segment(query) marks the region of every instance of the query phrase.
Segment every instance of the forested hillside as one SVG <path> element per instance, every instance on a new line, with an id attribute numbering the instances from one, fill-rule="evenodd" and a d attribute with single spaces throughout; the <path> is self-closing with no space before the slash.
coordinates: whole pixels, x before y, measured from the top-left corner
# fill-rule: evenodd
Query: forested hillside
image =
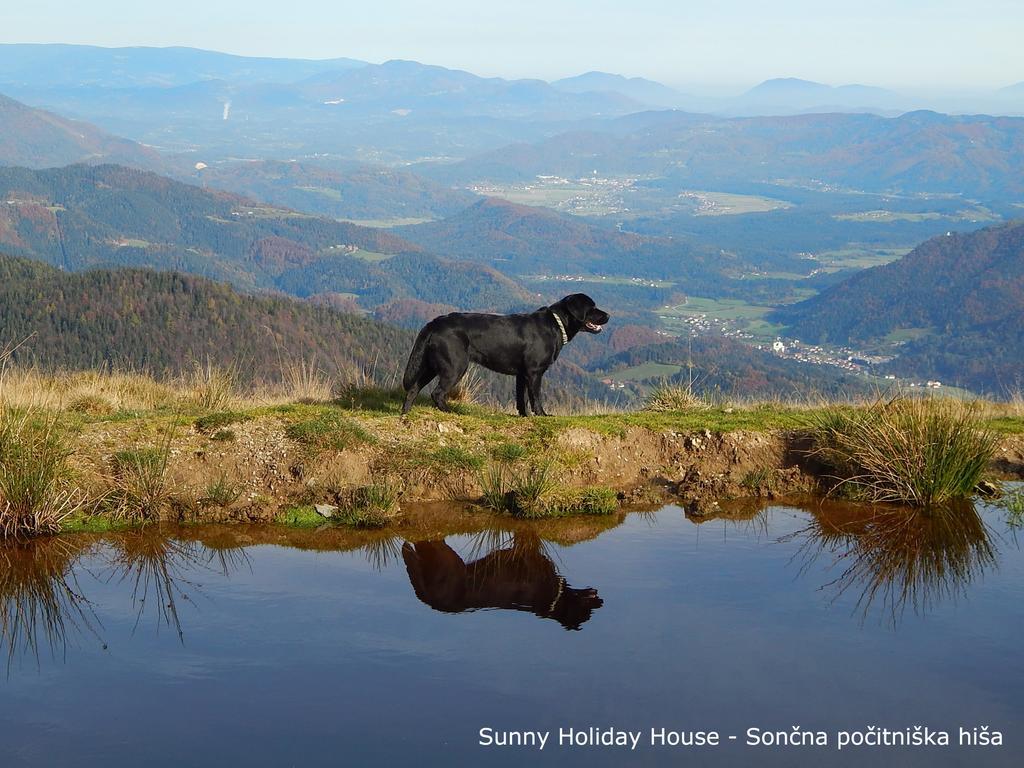
<path id="1" fill-rule="evenodd" d="M 239 294 L 228 286 L 193 276 L 136 269 L 97 269 L 71 274 L 40 263 L 0 255 L 0 349 L 26 342 L 13 353 L 16 362 L 37 364 L 45 368 L 85 368 L 106 366 L 144 368 L 158 374 L 185 370 L 197 361 L 239 366 L 242 371 L 268 380 L 280 375 L 283 363 L 316 359 L 328 367 L 354 366 L 390 374 L 402 366 L 412 340 L 412 333 L 365 318 L 290 299 Z"/>
<path id="2" fill-rule="evenodd" d="M 445 249 L 446 253 L 468 260 L 493 264 L 514 276 L 532 274 L 575 274 L 686 278 L 688 289 L 706 295 L 722 282 L 722 273 L 737 264 L 730 256 L 678 239 L 649 237 L 597 227 L 579 219 L 542 208 L 515 204 L 496 198 L 487 198 L 452 216 L 440 221 L 398 228 L 398 233 L 429 250 Z"/>
<path id="3" fill-rule="evenodd" d="M 894 263 L 866 270 L 806 301 L 776 311 L 775 319 L 789 326 L 790 333 L 807 341 L 862 344 L 890 340 L 898 354 L 893 370 L 919 376 L 963 383 L 979 390 L 999 394 L 1019 385 L 1024 355 L 1024 222 L 1020 221 L 963 234 L 953 233 L 928 240 Z"/>
<path id="4" fill-rule="evenodd" d="M 76 166 L 40 171 L 0 167 L 0 249 L 12 255 L 35 258 L 71 271 L 94 266 L 128 266 L 180 271 L 226 281 L 243 290 L 280 290 L 305 297 L 324 292 L 351 293 L 366 310 L 382 302 L 403 298 L 449 302 L 468 309 L 500 310 L 524 301 L 526 294 L 493 270 L 466 264 L 453 264 L 423 252 L 422 248 L 390 232 L 276 208 L 228 193 L 202 189 L 153 174 L 116 166 Z"/>
<path id="5" fill-rule="evenodd" d="M 117 162 L 144 168 L 160 168 L 164 161 L 155 151 L 135 142 L 109 134 L 86 122 L 70 120 L 44 110 L 33 108 L 0 94 L 0 165 L 15 165 L 39 168 L 60 166 L 72 163 Z"/>
<path id="6" fill-rule="evenodd" d="M 373 220 L 433 219 L 450 215 L 473 203 L 478 198 L 470 192 L 452 189 L 410 172 L 379 166 L 350 163 L 335 168 L 308 162 L 284 162 L 267 160 L 218 163 L 189 173 L 185 179 L 206 187 L 217 188 L 254 198 L 271 204 L 318 215 L 344 219 Z"/>

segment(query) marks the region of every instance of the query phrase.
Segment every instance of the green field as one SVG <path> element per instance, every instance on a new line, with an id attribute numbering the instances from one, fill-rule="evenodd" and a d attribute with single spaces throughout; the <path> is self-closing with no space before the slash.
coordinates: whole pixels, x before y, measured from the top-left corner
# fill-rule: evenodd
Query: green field
<path id="1" fill-rule="evenodd" d="M 760 213 L 793 207 L 791 203 L 783 200 L 763 196 L 692 190 L 685 190 L 678 195 L 681 201 L 689 202 L 692 206 L 694 215 L 703 216 L 739 215 L 751 213 Z"/>
<path id="2" fill-rule="evenodd" d="M 781 332 L 783 326 L 768 322 L 764 317 L 772 311 L 773 307 L 754 305 L 742 300 L 732 299 L 712 299 L 700 297 L 689 297 L 685 304 L 663 308 L 658 313 L 666 329 L 677 332 L 689 330 L 690 326 L 684 319 L 703 316 L 708 320 L 717 322 L 748 333 L 756 338 L 773 339 Z"/>
<path id="3" fill-rule="evenodd" d="M 895 261 L 910 252 L 911 247 L 895 248 L 872 248 L 851 243 L 846 248 L 821 252 L 815 259 L 822 264 L 839 269 L 865 269 L 886 264 Z"/>
<path id="4" fill-rule="evenodd" d="M 832 217 L 836 220 L 862 222 L 879 222 L 886 223 L 898 221 L 918 222 L 922 221 L 943 219 L 951 221 L 997 221 L 1001 219 L 999 215 L 984 206 L 976 205 L 972 207 L 959 210 L 954 214 L 935 212 L 904 212 L 881 209 L 844 214 L 837 214 Z"/>
<path id="5" fill-rule="evenodd" d="M 714 299 L 698 297 L 689 297 L 686 303 L 661 310 L 661 314 L 689 317 L 705 314 L 713 318 L 723 320 L 746 320 L 759 319 L 771 311 L 771 307 L 752 305 L 742 300 L 732 299 Z"/>
<path id="6" fill-rule="evenodd" d="M 504 199 L 517 204 L 549 208 L 571 214 L 585 216 L 603 216 L 622 213 L 626 210 L 623 195 L 632 191 L 633 179 L 596 179 L 573 181 L 539 179 L 530 183 L 510 185 L 498 184 L 469 187 L 472 191 L 485 195 Z"/>
<path id="7" fill-rule="evenodd" d="M 392 257 L 390 254 L 386 254 L 365 250 L 360 248 L 348 255 L 350 255 L 355 258 L 374 263 L 384 261 Z"/>
<path id="8" fill-rule="evenodd" d="M 321 195 L 335 201 L 342 201 L 342 196 L 340 190 L 335 188 L 314 186 L 297 186 L 296 189 Z"/>

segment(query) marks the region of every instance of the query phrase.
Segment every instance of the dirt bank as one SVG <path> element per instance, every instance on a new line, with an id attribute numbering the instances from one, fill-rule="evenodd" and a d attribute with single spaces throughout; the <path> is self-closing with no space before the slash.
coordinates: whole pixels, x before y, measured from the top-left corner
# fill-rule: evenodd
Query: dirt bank
<path id="1" fill-rule="evenodd" d="M 405 420 L 392 416 L 358 414 L 343 410 L 297 406 L 280 412 L 223 415 L 215 419 L 169 418 L 83 423 L 74 440 L 73 461 L 82 485 L 99 494 L 116 483 L 117 457 L 127 451 L 164 451 L 166 456 L 167 518 L 188 522 L 259 522 L 272 520 L 284 509 L 302 505 L 336 503 L 347 491 L 381 481 L 399 487 L 403 503 L 478 499 L 481 494 L 481 477 L 498 464 L 512 471 L 540 463 L 549 466 L 559 485 L 576 487 L 595 485 L 614 488 L 625 503 L 671 499 L 697 514 L 713 513 L 722 500 L 746 497 L 771 497 L 818 491 L 821 473 L 807 457 L 802 431 L 768 423 L 759 428 L 747 428 L 748 421 L 710 415 L 705 420 L 718 428 L 692 428 L 701 415 L 532 419 L 516 419 L 501 415 L 452 415 L 424 410 Z M 1024 477 L 1024 434 L 1007 434 L 991 470 L 1000 477 Z"/>

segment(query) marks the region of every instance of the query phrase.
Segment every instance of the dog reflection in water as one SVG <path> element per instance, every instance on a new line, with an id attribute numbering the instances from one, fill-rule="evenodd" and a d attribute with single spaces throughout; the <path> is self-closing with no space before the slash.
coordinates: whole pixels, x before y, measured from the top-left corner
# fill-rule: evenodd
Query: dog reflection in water
<path id="1" fill-rule="evenodd" d="M 596 590 L 591 588 L 575 589 L 558 573 L 552 560 L 546 553 L 539 537 L 520 533 L 504 540 L 497 536 L 487 536 L 488 553 L 468 563 L 443 540 L 407 542 L 402 546 L 402 554 L 411 583 L 418 598 L 435 610 L 454 613 L 490 608 L 510 609 L 531 612 L 540 617 L 553 619 L 569 630 L 578 630 L 603 603 Z"/>

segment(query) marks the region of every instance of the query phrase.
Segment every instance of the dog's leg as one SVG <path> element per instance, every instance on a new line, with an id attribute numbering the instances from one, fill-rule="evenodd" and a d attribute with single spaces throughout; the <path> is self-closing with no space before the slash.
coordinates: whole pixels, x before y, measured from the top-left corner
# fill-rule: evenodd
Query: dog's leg
<path id="1" fill-rule="evenodd" d="M 443 411 L 448 411 L 450 408 L 447 402 L 447 398 L 450 393 L 460 381 L 468 368 L 468 360 L 460 360 L 457 367 L 450 368 L 442 372 L 439 376 L 438 384 L 432 392 L 431 397 L 437 408 Z"/>
<path id="2" fill-rule="evenodd" d="M 419 393 L 436 375 L 428 366 L 419 376 L 411 388 L 407 391 L 405 400 L 402 409 L 403 416 L 408 413 L 416 399 Z"/>
<path id="3" fill-rule="evenodd" d="M 517 410 L 520 416 L 528 416 L 527 403 L 527 380 L 524 374 L 520 373 L 516 375 L 516 400 Z"/>
<path id="4" fill-rule="evenodd" d="M 528 374 L 528 388 L 530 403 L 535 415 L 544 416 L 550 415 L 544 410 L 542 392 L 541 386 L 542 384 L 543 371 Z"/>

